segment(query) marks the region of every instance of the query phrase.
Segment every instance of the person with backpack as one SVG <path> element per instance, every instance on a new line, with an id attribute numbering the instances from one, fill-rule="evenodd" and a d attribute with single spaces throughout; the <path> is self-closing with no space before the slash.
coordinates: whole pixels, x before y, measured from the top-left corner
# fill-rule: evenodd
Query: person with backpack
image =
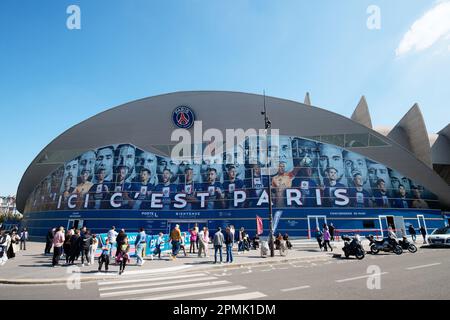
<path id="1" fill-rule="evenodd" d="M 129 259 L 129 255 L 130 247 L 128 237 L 125 237 L 121 243 L 118 242 L 118 253 L 116 256 L 116 261 L 119 265 L 119 275 L 120 275 L 124 272 L 126 265 L 130 258 Z"/>
<path id="2" fill-rule="evenodd" d="M 145 262 L 143 258 L 145 254 L 146 244 L 146 234 L 144 228 L 141 227 L 135 241 L 136 255 L 136 262 L 138 266 L 142 266 Z"/>

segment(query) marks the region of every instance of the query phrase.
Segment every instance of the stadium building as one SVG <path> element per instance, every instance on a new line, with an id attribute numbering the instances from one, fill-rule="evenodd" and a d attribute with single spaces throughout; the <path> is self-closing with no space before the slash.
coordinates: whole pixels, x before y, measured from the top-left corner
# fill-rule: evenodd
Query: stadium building
<path id="1" fill-rule="evenodd" d="M 363 97 L 350 118 L 311 105 L 308 93 L 303 103 L 246 93 L 211 91 L 194 91 L 170 93 L 134 101 L 103 112 L 67 130 L 42 150 L 25 172 L 17 191 L 17 209 L 24 214 L 24 224 L 34 238 L 44 237 L 49 228 L 57 226 L 74 227 L 86 226 L 96 233 L 106 232 L 112 224 L 132 232 L 143 226 L 149 233 L 166 232 L 178 223 L 185 232 L 195 224 L 212 228 L 233 224 L 236 228 L 245 227 L 252 236 L 256 231 L 256 216 L 262 217 L 265 235 L 269 229 L 268 188 L 270 183 L 273 206 L 273 221 L 276 231 L 294 236 L 309 237 L 316 228 L 331 222 L 341 233 L 380 234 L 391 225 L 400 233 L 411 225 L 417 229 L 424 226 L 429 232 L 450 222 L 450 125 L 440 131 L 432 146 L 418 105 L 414 105 L 396 126 L 383 134 L 373 129 L 366 101 Z M 275 149 L 269 142 L 269 153 L 277 155 L 277 161 L 267 160 L 262 136 L 250 136 L 234 148 L 210 156 L 181 161 L 170 156 L 178 142 L 170 139 L 175 129 L 184 128 L 195 136 L 199 120 L 204 134 L 209 129 L 217 129 L 226 137 L 226 129 L 264 129 L 264 119 L 261 113 L 265 101 L 272 129 L 279 129 L 279 143 Z M 207 143 L 189 145 L 202 155 Z"/>

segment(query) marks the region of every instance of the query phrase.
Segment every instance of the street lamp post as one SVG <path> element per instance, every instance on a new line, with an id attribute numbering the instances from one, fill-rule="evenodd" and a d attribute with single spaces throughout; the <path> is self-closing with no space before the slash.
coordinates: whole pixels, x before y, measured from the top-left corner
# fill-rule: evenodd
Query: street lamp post
<path id="1" fill-rule="evenodd" d="M 268 130 L 271 126 L 271 122 L 268 117 L 266 109 L 265 98 L 265 91 L 264 94 L 264 111 L 261 112 L 262 115 L 264 115 L 264 122 L 266 141 L 266 173 L 268 177 L 268 190 L 269 212 L 269 240 L 270 256 L 274 258 L 274 251 L 273 230 L 273 219 L 272 204 L 272 200 L 270 175 L 269 164 L 269 149 Z"/>

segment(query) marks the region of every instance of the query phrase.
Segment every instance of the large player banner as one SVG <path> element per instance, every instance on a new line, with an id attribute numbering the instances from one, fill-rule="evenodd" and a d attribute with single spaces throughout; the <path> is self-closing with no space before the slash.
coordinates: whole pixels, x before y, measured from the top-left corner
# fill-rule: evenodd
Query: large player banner
<path id="1" fill-rule="evenodd" d="M 224 152 L 223 157 L 205 158 L 195 161 L 178 161 L 140 149 L 130 144 L 104 146 L 86 152 L 57 169 L 37 186 L 28 199 L 25 212 L 65 210 L 71 211 L 112 209 L 196 211 L 200 210 L 268 207 L 268 184 L 272 190 L 272 201 L 275 208 L 323 207 L 384 208 L 415 208 L 422 209 L 439 207 L 436 196 L 398 172 L 358 154 L 333 145 L 297 137 L 281 136 L 279 140 L 279 162 L 265 164 L 264 152 L 249 152 L 256 144 L 250 144 L 249 139 L 241 146 L 233 149 L 234 154 L 244 153 L 244 163 L 237 162 L 238 157 L 230 157 L 230 151 Z"/>

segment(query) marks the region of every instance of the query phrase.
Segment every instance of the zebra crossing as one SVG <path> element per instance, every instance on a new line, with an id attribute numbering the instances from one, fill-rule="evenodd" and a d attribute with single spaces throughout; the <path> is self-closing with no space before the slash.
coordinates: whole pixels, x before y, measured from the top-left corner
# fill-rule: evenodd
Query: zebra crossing
<path id="1" fill-rule="evenodd" d="M 166 300 L 183 298 L 185 299 L 208 300 L 246 300 L 263 298 L 267 295 L 258 291 L 252 291 L 243 285 L 233 284 L 232 282 L 206 272 L 181 274 L 177 273 L 171 274 L 152 275 L 144 274 L 131 278 L 111 279 L 97 282 L 98 286 L 99 295 L 101 299 L 142 300 Z"/>

